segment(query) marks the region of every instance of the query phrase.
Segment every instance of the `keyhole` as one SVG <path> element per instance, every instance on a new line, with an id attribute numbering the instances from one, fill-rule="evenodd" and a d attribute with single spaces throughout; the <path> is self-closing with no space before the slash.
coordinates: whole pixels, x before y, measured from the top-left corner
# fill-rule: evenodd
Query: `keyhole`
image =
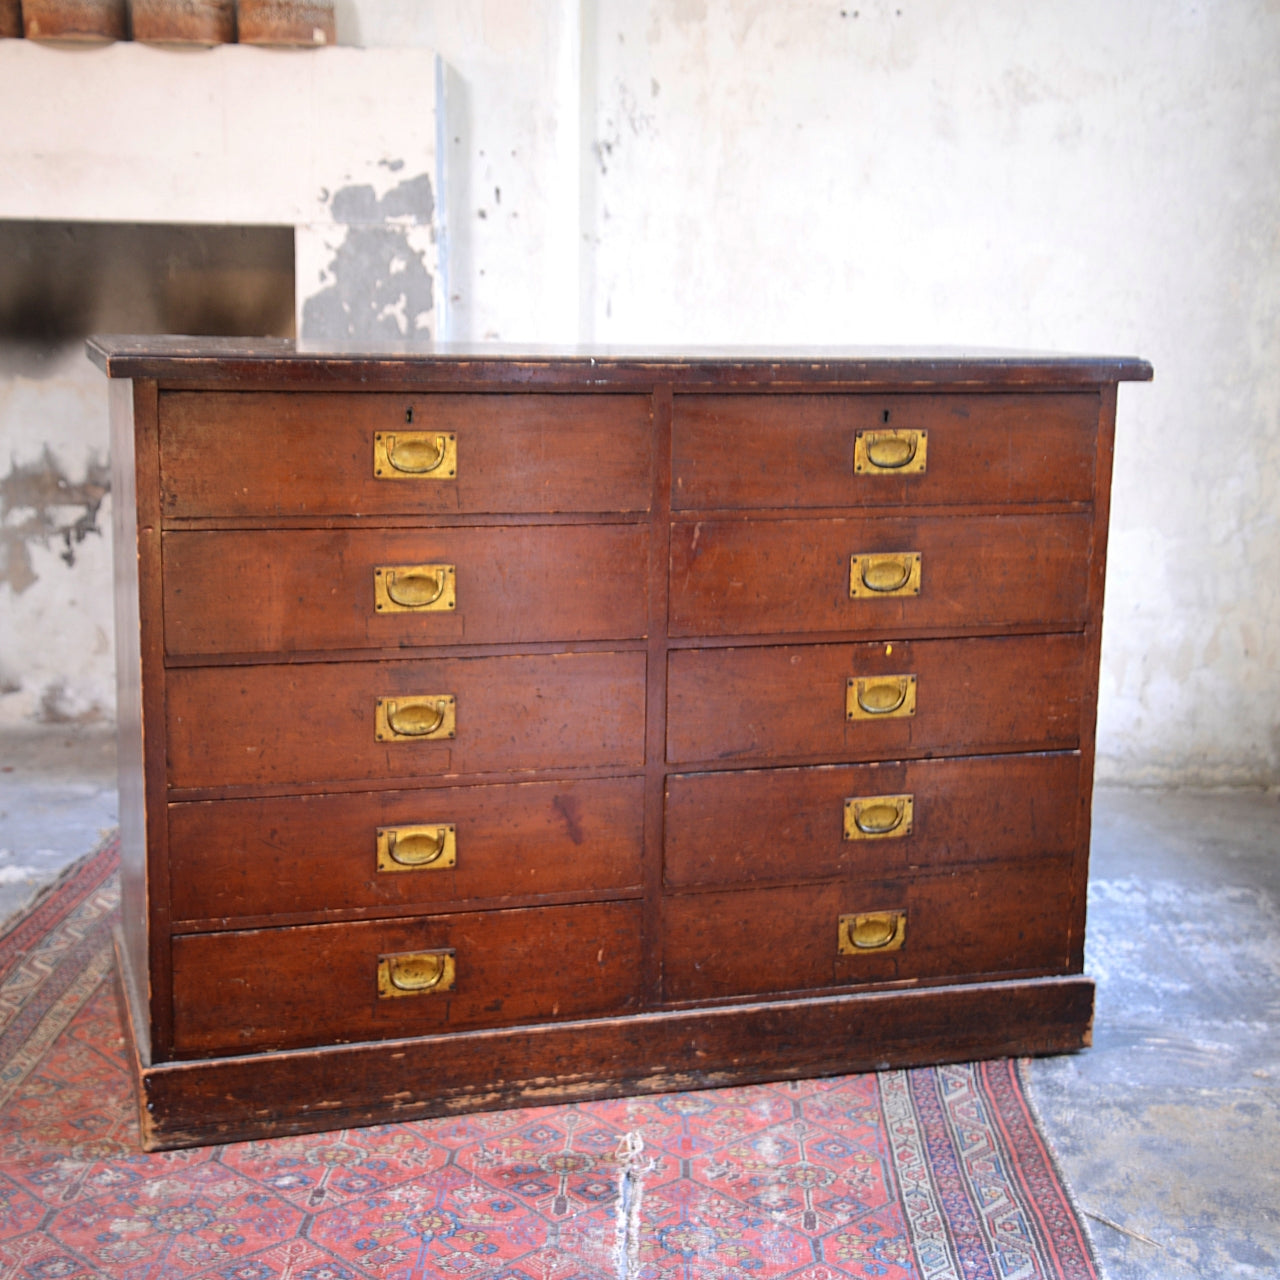
<path id="1" fill-rule="evenodd" d="M 406 409 L 405 414 L 405 422 L 410 425 L 413 421 L 413 417 L 414 411 L 412 406 Z"/>
<path id="2" fill-rule="evenodd" d="M 882 422 L 886 424 L 890 421 L 890 410 L 884 409 L 882 415 Z"/>

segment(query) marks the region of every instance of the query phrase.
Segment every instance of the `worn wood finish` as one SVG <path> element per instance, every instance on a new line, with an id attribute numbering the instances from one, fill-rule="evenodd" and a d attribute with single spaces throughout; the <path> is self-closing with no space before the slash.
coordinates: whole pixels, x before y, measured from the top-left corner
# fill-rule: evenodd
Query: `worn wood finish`
<path id="1" fill-rule="evenodd" d="M 250 917 L 256 924 L 278 919 L 464 908 L 465 903 L 495 907 L 510 898 L 639 891 L 642 875 L 644 797 L 642 777 L 636 776 L 365 793 L 180 803 L 169 809 L 173 915 L 176 928 L 234 926 Z M 381 826 L 451 824 L 456 828 L 456 866 L 408 871 L 379 871 L 376 862 L 377 831 Z"/>
<path id="2" fill-rule="evenodd" d="M 235 0 L 129 0 L 132 39 L 142 42 L 192 44 L 207 46 L 236 41 Z"/>
<path id="3" fill-rule="evenodd" d="M 1091 517 L 1080 515 L 806 520 L 703 520 L 679 525 L 672 532 L 670 632 L 673 636 L 757 635 L 830 632 L 905 635 L 928 631 L 958 633 L 986 628 L 1078 630 L 1085 621 Z M 850 598 L 851 558 L 855 555 L 910 552 L 921 555 L 919 594 Z"/>
<path id="4" fill-rule="evenodd" d="M 326 395 L 312 391 L 295 394 L 165 394 L 161 400 L 161 441 L 165 518 L 203 517 L 408 515 L 437 517 L 473 513 L 644 512 L 650 505 L 650 427 L 648 398 L 622 395 L 375 395 L 356 393 Z M 433 480 L 377 478 L 373 466 L 374 434 L 407 431 L 457 435 L 457 478 Z"/>
<path id="5" fill-rule="evenodd" d="M 289 343 L 136 338 L 90 345 L 111 376 L 137 379 L 134 396 L 117 395 L 118 496 L 137 495 L 117 542 L 121 626 L 139 631 L 122 649 L 131 845 L 122 962 L 148 1145 L 159 1147 L 539 1101 L 729 1083 L 993 1053 L 1075 1049 L 1087 1041 L 1093 984 L 1079 977 L 1106 505 L 1116 380 L 1150 375 L 1141 361 L 986 353 L 520 352 L 442 347 L 410 354 L 300 353 Z M 930 433 L 927 472 L 867 490 L 844 458 L 858 430 L 915 423 Z M 457 608 L 442 615 L 376 616 L 373 571 L 382 565 L 455 564 Z M 374 435 L 422 429 L 456 445 L 456 474 L 434 481 L 375 478 Z M 850 601 L 848 556 L 887 550 L 925 555 L 918 599 Z M 374 737 L 377 698 L 455 697 L 455 737 L 383 743 Z M 456 863 L 401 872 L 377 869 L 378 827 L 450 824 Z M 378 957 L 444 948 L 458 964 L 452 993 L 379 997 Z M 915 806 L 909 836 L 845 841 L 845 797 L 910 792 Z M 913 675 L 914 716 L 848 720 L 848 679 Z M 839 951 L 838 916 L 906 910 L 900 950 L 865 931 Z"/>
<path id="6" fill-rule="evenodd" d="M 23 26 L 20 0 L 0 0 L 0 38 L 16 38 L 23 36 Z"/>
<path id="7" fill-rule="evenodd" d="M 682 391 L 731 388 L 756 393 L 801 389 L 820 391 L 922 391 L 934 388 L 975 391 L 1093 389 L 1123 381 L 1152 379 L 1152 365 L 1135 357 L 1070 356 L 1012 350 L 943 347 L 711 348 L 601 348 L 589 346 L 530 346 L 505 351 L 491 343 L 424 343 L 397 352 L 360 350 L 300 351 L 293 339 L 104 334 L 87 341 L 88 356 L 112 378 L 162 377 L 190 386 L 244 389 L 251 387 L 427 390 L 446 392 L 497 386 L 507 390 L 545 388 L 599 392 L 628 387 L 650 394 L 656 386 L 671 385 Z"/>
<path id="8" fill-rule="evenodd" d="M 22 0 L 22 14 L 26 38 L 33 39 L 97 43 L 125 39 L 128 35 L 126 0 Z"/>
<path id="9" fill-rule="evenodd" d="M 421 1037 L 383 1044 L 362 1044 L 164 1064 L 135 1061 L 142 1143 L 153 1150 L 259 1137 L 265 1130 L 285 1134 L 496 1109 L 734 1085 L 999 1056 L 1076 1051 L 1090 1044 L 1094 983 L 1081 977 L 956 985 L 638 1014 L 622 1018 Z M 405 1080 L 432 1080 L 432 1088 L 404 1088 Z"/>
<path id="10" fill-rule="evenodd" d="M 393 1038 L 414 1034 L 621 1013 L 639 1007 L 640 961 L 640 915 L 636 902 L 613 902 L 259 930 L 186 935 L 174 939 L 174 1040 L 177 1056 L 308 1046 L 340 1041 Z M 388 998 L 378 996 L 377 971 L 380 956 L 440 950 L 456 952 L 456 982 L 452 991 Z M 565 973 L 580 975 L 582 980 L 566 984 Z"/>
<path id="11" fill-rule="evenodd" d="M 1078 846 L 1077 799 L 1081 783 L 1079 752 L 896 762 L 844 767 L 830 766 L 670 775 L 667 786 L 664 882 L 670 889 L 791 882 L 836 876 L 852 881 L 924 869 L 942 869 L 975 862 L 1009 862 L 1071 856 Z M 910 831 L 854 840 L 845 838 L 845 799 L 904 795 L 914 799 Z"/>
<path id="12" fill-rule="evenodd" d="M 668 759 L 672 764 L 741 762 L 874 760 L 931 754 L 1067 749 L 1079 746 L 1086 645 L 1078 634 L 1038 636 L 677 650 L 670 653 L 668 684 Z M 846 717 L 846 691 L 849 678 L 916 675 L 916 710 L 914 716 L 851 720 Z"/>
<path id="13" fill-rule="evenodd" d="M 875 880 L 852 877 L 846 882 L 671 895 L 664 902 L 663 990 L 669 1002 L 702 1001 L 907 980 L 956 978 L 1010 971 L 1039 975 L 1066 971 L 1070 952 L 1070 886 L 1062 859 L 1037 859 L 1014 864 L 969 867 L 943 873 Z M 843 915 L 897 910 L 906 911 L 906 939 L 899 950 L 840 955 L 837 950 L 839 918 Z"/>
<path id="14" fill-rule="evenodd" d="M 236 0 L 238 37 L 241 43 L 252 44 L 314 47 L 332 45 L 336 39 L 333 0 Z"/>
<path id="15" fill-rule="evenodd" d="M 630 639 L 644 637 L 647 628 L 648 530 L 638 525 L 590 525 L 397 530 L 168 532 L 164 537 L 166 642 L 169 655 L 269 654 L 362 648 Z M 379 611 L 375 599 L 375 569 L 416 565 L 453 565 L 456 571 L 456 607 L 445 611 Z"/>
<path id="16" fill-rule="evenodd" d="M 412 662 L 336 663 L 171 670 L 167 711 L 170 786 L 176 788 L 250 786 L 287 787 L 315 779 L 362 780 L 523 770 L 639 766 L 644 760 L 644 654 L 595 652 Z M 377 742 L 375 735 L 377 699 L 453 695 L 457 705 L 455 738 Z"/>
<path id="17" fill-rule="evenodd" d="M 1082 502 L 1092 499 L 1098 406 L 1096 393 L 1082 392 L 1071 395 L 877 395 L 683 396 L 678 400 L 673 439 L 673 507 L 679 510 L 854 506 L 861 509 L 909 505 Z M 855 436 L 860 432 L 925 432 L 927 465 L 921 474 L 899 475 L 891 471 L 854 473 Z"/>

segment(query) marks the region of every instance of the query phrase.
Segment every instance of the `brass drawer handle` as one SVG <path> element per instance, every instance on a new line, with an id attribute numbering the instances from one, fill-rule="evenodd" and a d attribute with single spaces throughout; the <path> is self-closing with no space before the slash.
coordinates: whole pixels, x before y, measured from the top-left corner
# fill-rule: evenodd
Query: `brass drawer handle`
<path id="1" fill-rule="evenodd" d="M 403 826 L 377 829 L 377 867 L 379 871 L 397 872 L 446 869 L 456 865 L 456 828 L 453 824 Z"/>
<path id="2" fill-rule="evenodd" d="M 855 473 L 872 475 L 897 472 L 903 474 L 920 474 L 927 469 L 927 431 L 920 430 L 859 431 L 855 437 Z"/>
<path id="3" fill-rule="evenodd" d="M 838 953 L 844 955 L 856 955 L 874 951 L 881 952 L 900 950 L 904 944 L 906 929 L 906 910 L 892 910 L 840 916 L 838 920 Z"/>
<path id="4" fill-rule="evenodd" d="M 453 989 L 456 973 L 455 954 L 451 949 L 386 955 L 379 957 L 377 975 L 379 998 L 394 998 L 441 993 Z"/>
<path id="5" fill-rule="evenodd" d="M 436 739 L 456 737 L 456 699 L 451 695 L 425 695 L 396 698 L 381 698 L 376 701 L 375 736 L 378 741 L 408 739 Z"/>
<path id="6" fill-rule="evenodd" d="M 850 571 L 850 597 L 857 598 L 917 595 L 920 591 L 921 555 L 916 552 L 893 552 L 852 555 Z"/>
<path id="7" fill-rule="evenodd" d="M 912 794 L 846 798 L 844 805 L 844 839 L 849 840 L 900 838 L 911 834 L 914 814 L 914 799 Z"/>
<path id="8" fill-rule="evenodd" d="M 850 677 L 847 683 L 846 702 L 846 715 L 849 720 L 907 717 L 915 715 L 916 708 L 917 677 L 913 674 L 870 677 Z"/>
<path id="9" fill-rule="evenodd" d="M 374 433 L 374 477 L 397 479 L 448 479 L 455 476 L 457 469 L 456 435 L 425 432 L 402 432 L 398 433 Z"/>
<path id="10" fill-rule="evenodd" d="M 442 564 L 380 566 L 374 569 L 375 605 L 377 610 L 387 612 L 416 611 L 443 612 L 456 607 L 456 569 L 454 565 Z"/>

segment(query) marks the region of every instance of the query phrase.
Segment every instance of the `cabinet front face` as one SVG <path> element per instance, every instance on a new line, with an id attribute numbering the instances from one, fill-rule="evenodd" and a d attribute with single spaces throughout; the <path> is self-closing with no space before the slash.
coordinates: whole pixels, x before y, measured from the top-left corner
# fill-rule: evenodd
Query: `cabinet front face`
<path id="1" fill-rule="evenodd" d="M 648 530 L 635 524 L 317 531 L 301 530 L 170 532 L 164 536 L 166 647 L 169 656 L 282 653 L 463 644 L 518 644 L 643 638 L 647 626 Z"/>
<path id="2" fill-rule="evenodd" d="M 1078 843 L 1079 752 L 885 762 L 868 765 L 764 769 L 670 775 L 667 782 L 664 882 L 671 890 L 842 878 L 852 882 L 892 874 L 948 870 L 971 863 L 1031 862 L 1071 856 Z"/>
<path id="3" fill-rule="evenodd" d="M 858 519 L 706 520 L 678 524 L 672 529 L 670 633 L 675 636 L 732 636 L 831 632 L 890 635 L 906 632 L 962 633 L 983 630 L 1079 630 L 1086 620 L 1091 522 L 1086 514 Z"/>
<path id="4" fill-rule="evenodd" d="M 291 393 L 167 393 L 159 399 L 159 433 L 163 514 L 168 518 L 438 516 L 481 514 L 644 512 L 649 509 L 652 471 L 649 397 L 641 395 L 505 394 L 435 395 L 305 392 Z"/>
<path id="5" fill-rule="evenodd" d="M 634 768 L 644 763 L 644 653 L 582 653 L 411 661 L 286 664 L 178 669 L 170 672 L 168 713 L 169 779 L 171 787 L 304 786 L 322 783 L 569 768 Z"/>
<path id="6" fill-rule="evenodd" d="M 672 509 L 688 510 L 1010 504 L 1089 503 L 1093 498 L 1099 401 L 1095 393 L 1006 395 L 866 394 L 843 395 L 689 395 L 677 397 L 673 428 Z"/>
<path id="7" fill-rule="evenodd" d="M 336 916 L 408 910 L 435 911 L 469 903 L 495 908 L 514 899 L 605 893 L 639 895 L 643 877 L 643 779 L 632 777 L 582 779 L 177 803 L 169 806 L 171 912 L 177 925 L 210 927 L 214 922 Z"/>
<path id="8" fill-rule="evenodd" d="M 1083 711 L 1083 679 L 1089 651 L 1083 636 L 1062 634 L 1042 636 L 674 650 L 669 659 L 667 755 L 671 763 L 791 760 L 833 761 L 889 759 L 912 755 L 1069 749 L 1079 746 Z"/>
<path id="9" fill-rule="evenodd" d="M 619 902 L 421 917 L 410 919 L 188 935 L 173 939 L 175 1051 L 181 1056 L 256 1051 L 591 1016 L 616 1015 L 638 1008 L 642 969 L 638 903 Z"/>
<path id="10" fill-rule="evenodd" d="M 115 445 L 120 496 L 137 481 L 136 545 L 116 548 L 138 626 L 142 687 L 121 693 L 149 770 L 128 827 L 148 840 L 130 874 L 138 909 L 125 931 L 153 1067 L 172 1067 L 174 1097 L 210 1068 L 244 1057 L 311 1085 L 350 1048 L 369 1053 L 344 1079 L 373 1093 L 350 1116 L 394 1119 L 393 1096 L 463 1109 L 664 1080 L 773 1078 L 754 1018 L 774 1018 L 773 1041 L 804 1043 L 848 1044 L 852 1063 L 879 1064 L 876 1044 L 855 1045 L 840 1019 L 891 1008 L 904 1061 L 1078 1046 L 1084 1040 L 1083 911 L 1113 387 L 1040 364 L 939 374 L 935 359 L 861 366 L 743 362 L 714 376 L 700 362 L 511 361 L 443 355 L 340 375 L 321 359 L 197 378 L 181 363 L 134 394 Z M 1027 1036 L 946 1010 L 999 1009 L 1015 989 Z M 275 1098 L 295 1131 L 324 1122 L 302 1094 Z M 464 1066 L 438 1081 L 420 1064 L 444 1043 Z M 959 992 L 917 1023 L 918 996 Z M 239 1136 L 286 1130 L 248 1116 Z M 406 1054 L 420 1067 L 397 1081 Z"/>
<path id="11" fill-rule="evenodd" d="M 1060 971 L 1070 963 L 1072 887 L 1067 867 L 1059 860 L 1045 860 L 1009 866 L 974 867 L 938 875 L 877 880 L 852 877 L 841 883 L 672 896 L 664 903 L 663 968 L 665 995 L 674 1002 L 711 1000 L 917 980 L 970 979 L 1013 972 L 1041 974 Z"/>

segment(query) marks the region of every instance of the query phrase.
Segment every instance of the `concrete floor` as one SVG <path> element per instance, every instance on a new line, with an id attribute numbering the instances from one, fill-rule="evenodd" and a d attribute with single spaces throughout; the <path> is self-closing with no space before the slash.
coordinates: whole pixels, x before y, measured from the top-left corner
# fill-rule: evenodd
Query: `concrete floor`
<path id="1" fill-rule="evenodd" d="M 1031 1067 L 1032 1092 L 1048 1133 L 1094 1237 L 1109 1280 L 1224 1280 L 1280 1276 L 1280 793 L 1101 790 L 1096 794 L 1087 969 L 1100 983 L 1093 1049 L 1080 1055 L 1037 1060 Z M 101 733 L 71 732 L 0 738 L 0 920 L 21 907 L 67 863 L 91 849 L 116 820 L 113 742 Z"/>

